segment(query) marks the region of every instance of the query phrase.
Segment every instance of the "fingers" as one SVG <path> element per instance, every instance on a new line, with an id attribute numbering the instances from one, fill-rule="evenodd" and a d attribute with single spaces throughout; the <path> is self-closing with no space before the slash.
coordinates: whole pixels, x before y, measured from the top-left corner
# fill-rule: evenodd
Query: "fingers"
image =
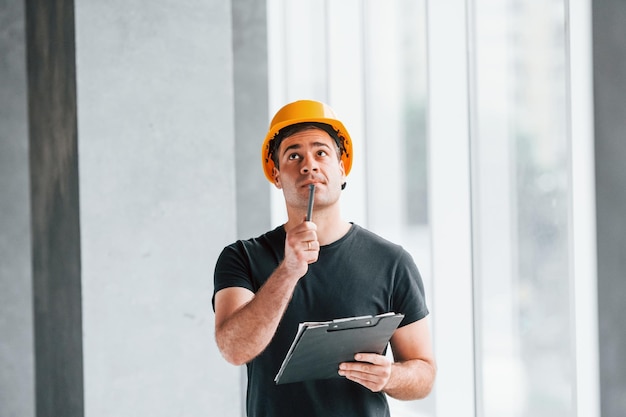
<path id="1" fill-rule="evenodd" d="M 295 246 L 294 251 L 306 252 L 300 254 L 303 258 L 307 259 L 308 263 L 315 262 L 320 248 L 320 245 L 317 239 L 316 225 L 311 222 L 303 222 L 303 223 L 290 231 L 289 241 Z"/>
<path id="2" fill-rule="evenodd" d="M 317 226 L 312 222 L 305 221 L 289 230 L 286 237 L 285 244 L 285 265 L 302 276 L 307 272 L 308 265 L 317 261 L 320 247 L 316 232 Z"/>
<path id="3" fill-rule="evenodd" d="M 391 376 L 392 361 L 388 358 L 382 355 L 364 353 L 360 353 L 355 355 L 356 362 L 347 362 L 340 364 L 339 370 L 339 374 L 347 378 L 364 386 L 374 392 L 382 391 L 387 384 Z"/>
<path id="4" fill-rule="evenodd" d="M 318 258 L 320 247 L 319 241 L 317 239 L 317 234 L 315 229 L 306 229 L 297 235 L 297 240 L 299 240 L 299 245 L 301 249 L 300 257 L 304 260 L 309 264 L 316 262 Z M 313 225 L 313 223 L 307 222 Z"/>
<path id="5" fill-rule="evenodd" d="M 306 245 L 304 250 L 307 251 L 312 251 L 319 252 L 319 250 L 320 246 L 318 241 L 316 240 L 311 240 L 303 242 Z"/>

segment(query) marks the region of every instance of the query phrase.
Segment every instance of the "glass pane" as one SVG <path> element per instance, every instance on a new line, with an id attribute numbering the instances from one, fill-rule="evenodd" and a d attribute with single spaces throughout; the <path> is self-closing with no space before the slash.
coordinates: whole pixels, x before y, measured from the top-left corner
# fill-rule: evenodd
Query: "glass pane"
<path id="1" fill-rule="evenodd" d="M 413 256 L 424 279 L 427 301 L 431 300 L 430 289 L 430 250 L 428 220 L 426 144 L 425 116 L 427 95 L 425 2 L 417 0 L 400 0 L 392 2 L 377 0 L 308 1 L 296 6 L 287 0 L 268 0 L 268 24 L 270 67 L 270 113 L 275 112 L 284 102 L 304 98 L 321 100 L 330 104 L 344 120 L 353 138 L 355 161 L 342 198 L 342 210 L 345 217 L 405 247 Z M 427 400 L 406 402 L 389 399 L 393 417 L 412 416 L 434 416 L 434 402 L 432 394 Z M 277 225 L 285 220 L 282 193 L 273 190 L 273 222 Z"/>
<path id="2" fill-rule="evenodd" d="M 475 128 L 472 143 L 474 255 L 476 286 L 478 405 L 485 417 L 517 416 L 552 417 L 575 415 L 573 396 L 575 381 L 573 350 L 572 309 L 569 249 L 571 237 L 570 223 L 569 146 L 567 131 L 567 108 L 565 2 L 561 0 L 539 2 L 527 0 L 475 0 L 475 75 L 473 119 Z"/>

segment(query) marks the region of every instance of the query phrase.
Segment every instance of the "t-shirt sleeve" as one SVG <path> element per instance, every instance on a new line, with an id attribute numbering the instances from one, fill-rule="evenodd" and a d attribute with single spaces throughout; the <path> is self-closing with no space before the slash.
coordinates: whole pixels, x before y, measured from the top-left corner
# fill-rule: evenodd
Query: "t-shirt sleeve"
<path id="1" fill-rule="evenodd" d="M 214 272 L 214 290 L 212 299 L 213 309 L 215 309 L 215 294 L 222 289 L 233 287 L 239 287 L 248 289 L 254 292 L 254 287 L 251 279 L 250 262 L 244 254 L 245 253 L 240 247 L 240 242 L 228 246 L 223 249 L 217 260 Z"/>
<path id="2" fill-rule="evenodd" d="M 426 317 L 429 313 L 427 306 L 422 278 L 417 266 L 409 253 L 403 250 L 397 267 L 394 285 L 393 302 L 393 307 L 395 312 L 403 313 L 405 316 L 399 326 L 400 327 L 407 325 Z"/>

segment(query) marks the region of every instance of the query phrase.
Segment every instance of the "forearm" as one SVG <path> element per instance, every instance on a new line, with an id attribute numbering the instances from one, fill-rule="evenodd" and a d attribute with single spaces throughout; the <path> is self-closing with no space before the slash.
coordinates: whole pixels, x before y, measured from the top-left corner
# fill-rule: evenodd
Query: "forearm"
<path id="1" fill-rule="evenodd" d="M 219 348 L 225 358 L 231 363 L 238 365 L 247 363 L 262 352 L 271 340 L 291 298 L 298 279 L 289 276 L 280 266 L 249 302 L 238 309 L 222 322 L 216 325 L 216 340 Z"/>
<path id="2" fill-rule="evenodd" d="M 429 362 L 419 359 L 414 359 L 406 361 L 393 363 L 390 378 L 383 391 L 392 397 L 401 400 L 412 400 L 425 398 L 431 391 L 434 383 L 436 372 L 436 366 L 433 362 Z"/>

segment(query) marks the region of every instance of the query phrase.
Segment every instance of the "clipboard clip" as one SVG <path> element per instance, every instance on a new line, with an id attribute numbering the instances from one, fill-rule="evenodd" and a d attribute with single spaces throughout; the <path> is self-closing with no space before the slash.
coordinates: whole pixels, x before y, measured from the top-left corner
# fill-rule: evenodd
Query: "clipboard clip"
<path id="1" fill-rule="evenodd" d="M 370 327 L 374 327 L 379 323 L 380 317 L 365 316 L 360 318 L 348 320 L 336 320 L 330 323 L 327 329 L 327 332 L 339 331 L 359 328 Z"/>

